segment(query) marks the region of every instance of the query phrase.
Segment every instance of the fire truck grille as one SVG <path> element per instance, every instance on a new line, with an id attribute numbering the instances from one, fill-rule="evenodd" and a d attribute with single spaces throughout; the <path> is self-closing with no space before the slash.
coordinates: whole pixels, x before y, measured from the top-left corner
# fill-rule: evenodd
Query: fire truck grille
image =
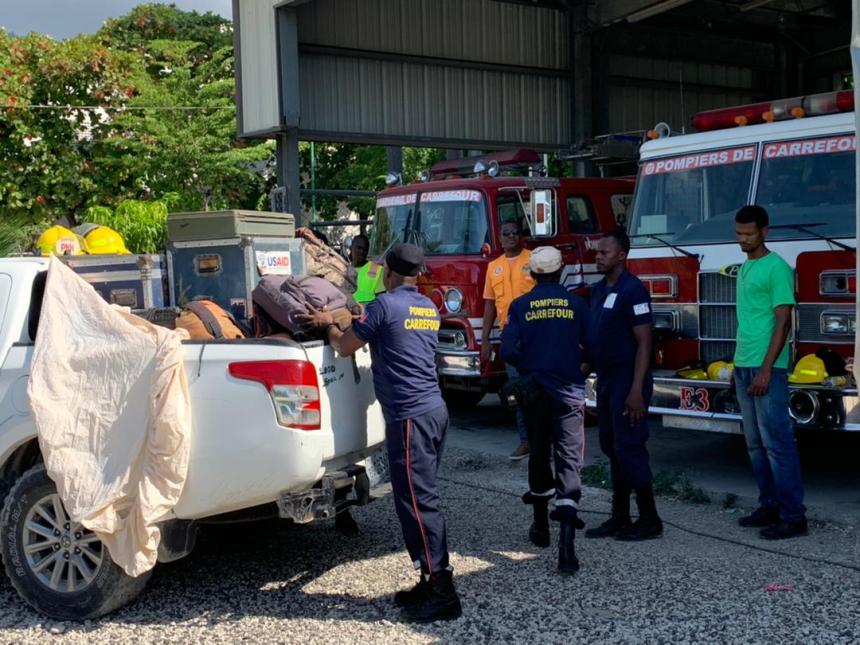
<path id="1" fill-rule="evenodd" d="M 700 303 L 733 305 L 736 301 L 736 280 L 716 272 L 703 272 L 699 274 L 699 299 Z"/>
<path id="2" fill-rule="evenodd" d="M 736 280 L 716 272 L 701 272 L 699 276 L 699 319 L 701 346 L 701 359 L 707 363 L 733 356 L 737 326 L 736 311 Z"/>
<path id="3" fill-rule="evenodd" d="M 708 364 L 714 361 L 721 360 L 732 360 L 734 355 L 735 347 L 735 342 L 717 341 L 702 341 L 701 346 L 701 360 Z"/>

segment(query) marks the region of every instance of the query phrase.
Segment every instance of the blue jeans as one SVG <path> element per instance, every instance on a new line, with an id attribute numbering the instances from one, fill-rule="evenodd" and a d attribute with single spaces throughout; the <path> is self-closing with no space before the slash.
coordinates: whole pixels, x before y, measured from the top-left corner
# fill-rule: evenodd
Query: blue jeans
<path id="1" fill-rule="evenodd" d="M 528 441 L 528 434 L 521 407 L 517 405 L 516 410 L 516 422 L 520 441 L 524 442 Z M 508 378 L 513 379 L 518 377 L 518 371 L 513 365 L 505 363 L 505 367 Z"/>
<path id="2" fill-rule="evenodd" d="M 760 492 L 759 502 L 762 507 L 778 508 L 782 520 L 789 522 L 798 522 L 805 516 L 803 501 L 804 493 L 799 455 L 788 410 L 788 393 L 787 370 L 782 368 L 773 368 L 770 384 L 766 394 L 754 397 L 746 392 L 759 368 L 735 367 L 734 374 L 737 396 L 742 412 L 744 432 L 754 475 Z"/>

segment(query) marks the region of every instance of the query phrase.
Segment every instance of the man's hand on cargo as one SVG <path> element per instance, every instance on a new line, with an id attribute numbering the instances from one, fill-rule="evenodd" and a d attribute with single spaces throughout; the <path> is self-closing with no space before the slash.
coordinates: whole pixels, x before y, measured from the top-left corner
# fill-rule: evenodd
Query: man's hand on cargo
<path id="1" fill-rule="evenodd" d="M 771 369 L 763 366 L 760 367 L 747 390 L 748 393 L 752 396 L 761 396 L 766 394 L 768 390 L 771 378 Z"/>
<path id="2" fill-rule="evenodd" d="M 308 314 L 297 314 L 296 318 L 303 323 L 316 328 L 322 329 L 334 324 L 334 320 L 331 312 L 317 310 L 309 304 L 305 304 L 308 311 Z"/>

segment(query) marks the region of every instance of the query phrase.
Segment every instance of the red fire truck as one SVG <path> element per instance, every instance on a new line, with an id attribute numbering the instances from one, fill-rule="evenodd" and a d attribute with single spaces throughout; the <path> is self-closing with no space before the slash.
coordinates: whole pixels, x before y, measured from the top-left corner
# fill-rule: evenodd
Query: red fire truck
<path id="1" fill-rule="evenodd" d="M 655 387 L 651 411 L 662 415 L 666 426 L 739 433 L 741 416 L 724 369 L 716 361 L 732 361 L 736 328 L 734 275 L 745 258 L 734 238 L 734 214 L 744 204 L 760 204 L 771 214 L 768 246 L 796 269 L 796 307 L 791 341 L 792 364 L 822 348 L 829 348 L 846 358 L 852 356 L 855 333 L 855 153 L 856 147 L 852 91 L 802 97 L 700 113 L 692 120 L 697 133 L 673 137 L 661 127 L 661 137 L 642 145 L 638 180 L 629 223 L 632 246 L 628 267 L 650 287 L 657 333 Z M 790 391 L 790 412 L 796 426 L 860 431 L 860 408 L 854 383 L 847 377 L 814 372 L 795 378 Z"/>
<path id="2" fill-rule="evenodd" d="M 546 177 L 540 154 L 530 150 L 514 150 L 465 159 L 439 162 L 416 183 L 392 186 L 378 195 L 371 242 L 371 256 L 380 256 L 394 240 L 410 241 L 424 247 L 427 269 L 419 288 L 435 302 L 442 315 L 437 361 L 442 386 L 450 403 L 463 406 L 477 403 L 487 391 L 497 391 L 505 378 L 504 364 L 497 358 L 482 370 L 479 355 L 485 333 L 482 319 L 484 307 L 483 291 L 487 264 L 502 253 L 499 237 L 500 222 L 519 220 L 528 237 L 527 246 L 553 245 L 562 250 L 565 261 L 562 281 L 571 290 L 587 290 L 587 285 L 596 280 L 593 249 L 602 231 L 624 225 L 634 183 L 629 179 L 579 179 Z M 492 340 L 498 341 L 498 326 L 489 331 Z"/>

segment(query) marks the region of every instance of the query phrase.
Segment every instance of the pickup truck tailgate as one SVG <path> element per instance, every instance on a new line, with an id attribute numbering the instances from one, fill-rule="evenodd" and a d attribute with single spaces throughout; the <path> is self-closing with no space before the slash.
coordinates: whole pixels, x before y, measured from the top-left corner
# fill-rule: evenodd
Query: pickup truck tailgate
<path id="1" fill-rule="evenodd" d="M 375 397 L 371 367 L 370 350 L 366 347 L 362 348 L 351 358 L 339 358 L 331 347 L 320 342 L 303 344 L 312 363 L 319 366 L 318 376 L 321 394 L 322 427 L 331 427 L 331 444 L 324 454 L 324 460 L 338 463 L 344 458 L 384 441 L 384 425 L 380 406 Z"/>

